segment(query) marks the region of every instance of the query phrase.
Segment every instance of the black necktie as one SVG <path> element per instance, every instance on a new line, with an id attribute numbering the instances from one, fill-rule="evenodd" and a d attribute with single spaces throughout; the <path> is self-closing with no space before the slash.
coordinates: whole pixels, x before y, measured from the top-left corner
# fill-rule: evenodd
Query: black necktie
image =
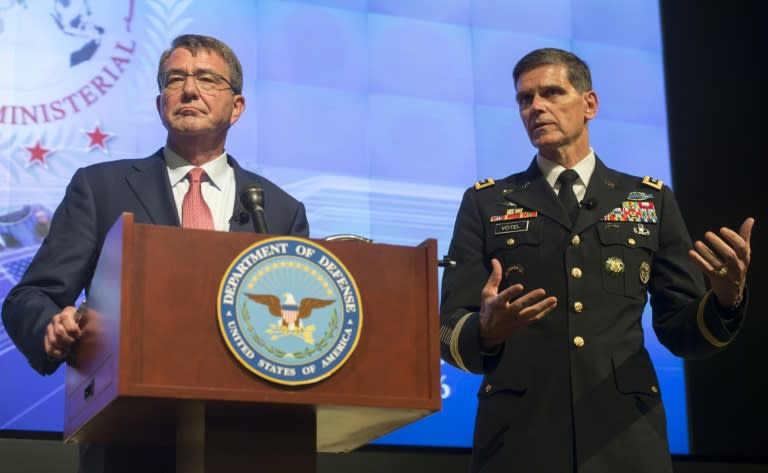
<path id="1" fill-rule="evenodd" d="M 577 172 L 572 169 L 567 169 L 558 176 L 557 181 L 560 182 L 560 188 L 558 196 L 560 202 L 563 206 L 569 216 L 572 224 L 574 223 L 577 217 L 580 207 L 573 189 L 573 184 L 578 177 Z"/>

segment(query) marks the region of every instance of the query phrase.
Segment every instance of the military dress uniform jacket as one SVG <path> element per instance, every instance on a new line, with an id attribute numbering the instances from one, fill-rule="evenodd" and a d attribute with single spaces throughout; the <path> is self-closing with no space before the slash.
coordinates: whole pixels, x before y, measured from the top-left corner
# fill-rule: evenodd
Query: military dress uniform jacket
<path id="1" fill-rule="evenodd" d="M 687 358 L 701 358 L 721 350 L 732 340 L 742 323 L 747 304 L 734 311 L 723 310 L 705 288 L 702 272 L 689 258 L 690 238 L 671 190 L 658 181 L 631 176 L 609 169 L 598 159 L 578 217 L 573 225 L 534 160 L 528 170 L 497 182 L 482 181 L 463 195 L 448 255 L 457 264 L 443 273 L 441 308 L 441 357 L 462 370 L 483 374 L 474 433 L 472 472 L 672 472 L 667 444 L 666 421 L 656 374 L 644 345 L 641 318 L 649 293 L 656 336 L 672 353 Z M 479 295 L 490 274 L 492 257 L 500 261 L 503 275 L 500 290 L 520 282 L 527 292 L 540 287 L 558 299 L 557 309 L 510 338 L 495 353 L 483 353 L 479 344 Z"/>

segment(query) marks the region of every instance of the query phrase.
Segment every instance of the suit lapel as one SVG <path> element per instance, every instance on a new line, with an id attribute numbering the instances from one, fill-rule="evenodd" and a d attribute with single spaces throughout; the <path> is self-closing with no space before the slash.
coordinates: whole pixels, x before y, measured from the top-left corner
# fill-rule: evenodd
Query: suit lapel
<path id="1" fill-rule="evenodd" d="M 239 214 L 248 215 L 240 202 L 240 189 L 249 184 L 261 184 L 258 180 L 253 178 L 253 175 L 243 170 L 232 156 L 227 155 L 228 162 L 232 167 L 234 171 L 236 192 L 232 215 L 234 216 L 230 221 L 229 231 L 234 232 L 253 232 L 254 228 L 253 224 L 249 218 L 236 218 Z"/>
<path id="2" fill-rule="evenodd" d="M 180 226 L 179 218 L 177 213 L 165 163 L 161 150 L 154 155 L 138 162 L 134 168 L 136 172 L 126 177 L 126 181 L 134 193 L 136 198 L 141 204 L 153 224 Z"/>

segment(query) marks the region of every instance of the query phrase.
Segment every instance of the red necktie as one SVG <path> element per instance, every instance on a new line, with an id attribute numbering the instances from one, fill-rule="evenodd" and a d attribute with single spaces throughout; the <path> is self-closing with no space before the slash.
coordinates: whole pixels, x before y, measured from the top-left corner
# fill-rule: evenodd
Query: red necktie
<path id="1" fill-rule="evenodd" d="M 190 181 L 190 186 L 184 198 L 182 208 L 182 226 L 185 228 L 192 228 L 213 230 L 215 229 L 211 212 L 204 199 L 201 190 L 201 181 L 206 175 L 205 171 L 201 168 L 195 167 L 188 172 L 187 176 Z"/>

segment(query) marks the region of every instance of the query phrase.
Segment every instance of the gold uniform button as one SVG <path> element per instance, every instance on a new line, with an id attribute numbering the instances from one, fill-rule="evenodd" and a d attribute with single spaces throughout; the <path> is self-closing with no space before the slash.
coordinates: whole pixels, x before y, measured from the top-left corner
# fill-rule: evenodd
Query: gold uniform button
<path id="1" fill-rule="evenodd" d="M 490 392 L 492 390 L 492 386 L 489 384 L 487 384 L 484 389 L 486 393 Z"/>
<path id="2" fill-rule="evenodd" d="M 635 246 L 636 244 L 636 240 L 633 238 L 628 238 L 627 243 L 631 246 Z"/>
<path id="3" fill-rule="evenodd" d="M 583 303 L 579 301 L 578 301 L 573 304 L 573 308 L 576 313 L 580 313 L 583 311 L 584 307 Z"/>
<path id="4" fill-rule="evenodd" d="M 506 244 L 509 246 L 513 246 L 515 243 L 515 239 L 513 238 L 509 238 L 508 240 L 507 238 Z"/>
<path id="5" fill-rule="evenodd" d="M 580 269 L 581 268 L 575 267 L 571 269 L 571 273 L 572 277 L 577 278 L 577 279 L 582 277 L 582 270 Z"/>
<path id="6" fill-rule="evenodd" d="M 579 336 L 575 336 L 577 337 L 574 337 L 573 342 L 575 346 L 580 348 L 584 346 L 585 344 L 585 342 L 583 338 Z"/>
<path id="7" fill-rule="evenodd" d="M 581 239 L 579 235 L 574 235 L 571 240 L 571 244 L 575 246 L 579 245 L 581 241 Z"/>
<path id="8" fill-rule="evenodd" d="M 658 388 L 654 385 L 652 385 L 651 388 L 650 388 L 653 393 L 657 393 L 659 392 Z"/>

